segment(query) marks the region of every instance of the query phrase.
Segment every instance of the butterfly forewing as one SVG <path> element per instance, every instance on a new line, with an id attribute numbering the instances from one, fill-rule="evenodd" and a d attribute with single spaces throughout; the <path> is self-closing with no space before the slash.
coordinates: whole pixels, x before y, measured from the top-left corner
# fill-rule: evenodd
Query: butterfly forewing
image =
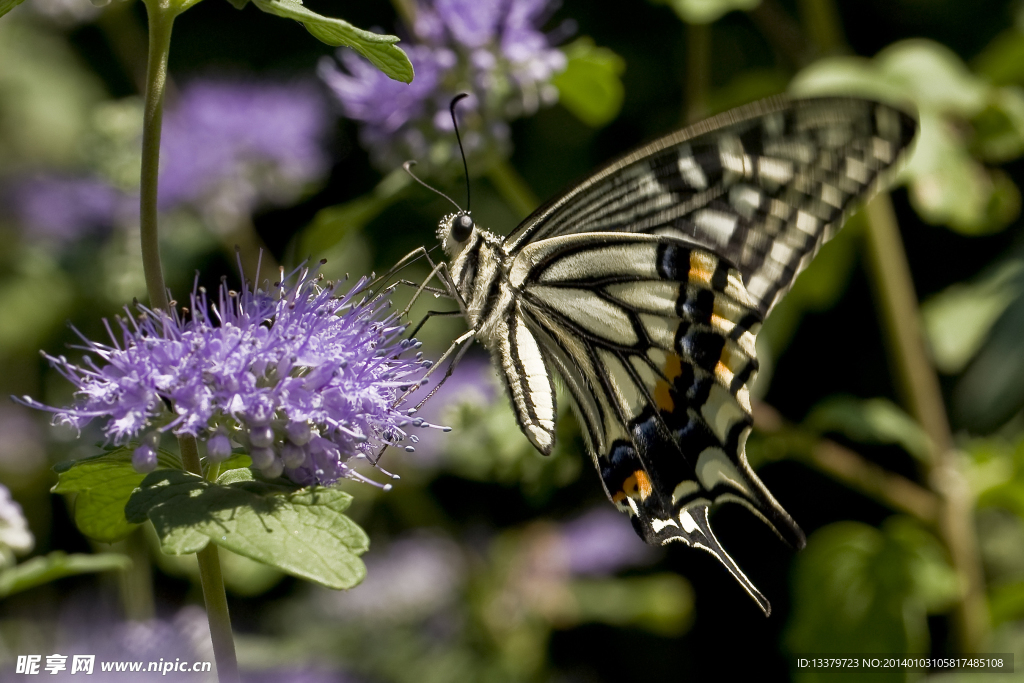
<path id="1" fill-rule="evenodd" d="M 752 423 L 748 388 L 756 373 L 755 338 L 761 322 L 857 200 L 863 199 L 911 142 L 916 125 L 911 117 L 886 105 L 847 97 L 806 100 L 768 100 L 724 114 L 652 143 L 607 166 L 540 209 L 504 240 L 476 228 L 463 243 L 453 242 L 450 216 L 439 229 L 465 315 L 476 337 L 489 348 L 505 380 L 520 428 L 542 452 L 549 453 L 554 443 L 555 398 L 553 373 L 563 378 L 609 499 L 630 516 L 638 533 L 652 544 L 680 541 L 713 553 L 767 613 L 770 606 L 715 538 L 707 519 L 710 505 L 735 501 L 749 508 L 794 547 L 803 547 L 804 535 L 748 466 L 744 448 Z"/>
<path id="2" fill-rule="evenodd" d="M 800 100 L 770 99 L 731 111 L 651 143 L 600 170 L 558 198 L 541 207 L 505 239 L 505 250 L 512 254 L 528 243 L 558 235 L 599 231 L 671 234 L 689 237 L 735 264 L 762 314 L 766 315 L 825 241 L 831 238 L 852 206 L 878 182 L 880 174 L 892 166 L 913 137 L 917 125 L 909 115 L 886 105 L 850 97 Z"/>

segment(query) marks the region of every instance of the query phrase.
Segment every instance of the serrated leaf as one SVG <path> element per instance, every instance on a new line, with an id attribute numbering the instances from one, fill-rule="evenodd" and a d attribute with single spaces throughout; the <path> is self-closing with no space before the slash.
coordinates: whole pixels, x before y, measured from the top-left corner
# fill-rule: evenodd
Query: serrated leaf
<path id="1" fill-rule="evenodd" d="M 187 472 L 176 470 L 159 471 L 148 475 L 131 498 L 125 511 L 129 520 L 137 524 L 148 518 L 154 525 L 164 552 L 174 554 L 196 553 L 210 541 L 233 552 L 334 589 L 352 588 L 365 576 L 365 567 L 358 556 L 368 549 L 369 541 L 364 531 L 342 513 L 350 504 L 351 496 L 337 489 L 320 487 L 299 489 L 255 478 L 250 469 L 231 469 L 213 483 Z"/>
<path id="2" fill-rule="evenodd" d="M 25 0 L 0 0 L 0 17 L 1 17 L 23 2 Z"/>
<path id="3" fill-rule="evenodd" d="M 394 44 L 400 41 L 397 36 L 379 34 L 358 28 L 340 19 L 325 17 L 309 10 L 296 0 L 251 0 L 261 11 L 298 21 L 316 38 L 329 45 L 350 47 L 367 59 L 390 78 L 407 83 L 412 81 L 414 74 L 412 65 L 405 53 Z"/>
<path id="4" fill-rule="evenodd" d="M 551 80 L 559 92 L 559 102 L 584 123 L 595 128 L 605 125 L 618 115 L 624 99 L 624 87 L 620 77 L 625 69 L 625 61 L 610 49 L 596 46 L 590 37 L 581 37 L 562 49 L 568 60 L 566 69 Z"/>
<path id="5" fill-rule="evenodd" d="M 67 554 L 61 551 L 54 551 L 45 556 L 33 558 L 0 573 L 0 598 L 68 576 L 86 573 L 115 570 L 126 570 L 131 564 L 131 560 L 126 556 L 118 553 L 84 554 Z"/>
<path id="6" fill-rule="evenodd" d="M 54 493 L 77 494 L 73 504 L 75 525 L 86 536 L 99 542 L 112 543 L 126 536 L 137 526 L 126 519 L 124 509 L 132 493 L 139 485 L 146 475 L 136 472 L 131 463 L 132 446 L 115 449 L 90 458 L 58 464 L 54 468 L 58 475 L 58 483 L 50 490 Z M 158 466 L 166 468 L 181 467 L 176 455 L 160 450 L 158 454 Z"/>
<path id="7" fill-rule="evenodd" d="M 929 457 L 929 442 L 922 428 L 908 415 L 889 400 L 880 398 L 864 400 L 849 396 L 834 396 L 823 401 L 814 407 L 804 422 L 804 426 L 819 433 L 830 431 L 841 433 L 855 441 L 865 443 L 897 444 L 920 461 L 927 461 Z"/>

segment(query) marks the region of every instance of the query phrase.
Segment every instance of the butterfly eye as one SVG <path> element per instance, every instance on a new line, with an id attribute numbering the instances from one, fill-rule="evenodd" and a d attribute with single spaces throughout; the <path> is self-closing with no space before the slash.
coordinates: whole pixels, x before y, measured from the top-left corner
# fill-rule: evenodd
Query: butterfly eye
<path id="1" fill-rule="evenodd" d="M 472 219 L 468 214 L 462 213 L 455 218 L 452 224 L 450 235 L 452 240 L 460 243 L 466 241 L 472 233 L 474 227 L 474 223 Z"/>

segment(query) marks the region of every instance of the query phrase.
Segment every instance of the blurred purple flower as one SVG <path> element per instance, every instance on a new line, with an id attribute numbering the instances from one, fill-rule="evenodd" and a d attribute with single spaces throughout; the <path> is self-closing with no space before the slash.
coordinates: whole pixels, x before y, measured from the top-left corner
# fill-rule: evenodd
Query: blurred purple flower
<path id="1" fill-rule="evenodd" d="M 105 604 L 96 604 L 95 600 L 72 599 L 62 610 L 57 626 L 56 641 L 53 645 L 56 652 L 71 654 L 94 654 L 95 658 L 92 674 L 81 672 L 71 673 L 72 657 L 68 657 L 65 670 L 54 675 L 46 675 L 47 680 L 80 680 L 84 674 L 86 680 L 97 683 L 126 680 L 125 672 L 103 672 L 101 662 L 143 662 L 143 672 L 151 662 L 187 662 L 189 666 L 197 662 L 213 662 L 213 655 L 207 619 L 202 608 L 195 606 L 184 607 L 170 619 L 152 619 L 148 621 L 121 621 Z M 167 671 L 159 674 L 152 673 L 140 678 L 166 681 L 209 681 L 211 674 Z"/>
<path id="2" fill-rule="evenodd" d="M 54 409 L 25 396 L 24 404 L 56 413 L 54 422 L 80 428 L 95 418 L 108 419 L 103 433 L 116 445 L 147 432 L 132 461 L 143 472 L 156 467 L 152 451 L 160 433 L 189 434 L 207 440 L 207 457 L 218 462 L 230 455 L 231 439 L 246 446 L 256 468 L 273 478 L 285 472 L 295 482 L 329 484 L 343 477 L 361 478 L 346 461 L 371 454 L 382 444 L 396 444 L 407 436 L 403 427 L 420 423 L 392 407 L 398 390 L 415 384 L 429 361 L 402 356 L 419 346 L 414 340 L 398 338 L 406 328 L 382 313 L 389 303 L 385 295 L 368 296 L 365 277 L 345 294 L 338 294 L 335 283 L 318 278 L 315 269 L 301 268 L 279 284 L 274 294 L 246 286 L 238 293 L 222 284 L 212 305 L 202 287 L 193 291 L 187 313 L 166 315 L 138 305 L 139 317 L 118 318 L 119 336 L 109 326 L 110 346 L 83 339 L 86 355 L 81 364 L 43 354 L 76 388 L 76 406 Z"/>
<path id="3" fill-rule="evenodd" d="M 553 3 L 549 0 L 435 0 L 418 4 L 413 32 L 414 41 L 407 51 L 417 73 L 410 86 L 391 81 L 351 51 L 338 53 L 343 69 L 327 58 L 319 66 L 320 77 L 333 89 L 346 116 L 361 123 L 360 139 L 380 169 L 389 171 L 411 157 L 435 171 L 459 157 L 448 110 L 452 97 L 463 91 L 471 94 L 459 108 L 466 152 L 485 167 L 495 157 L 509 154 L 509 119 L 528 114 L 557 100 L 557 90 L 549 81 L 566 66 L 566 58 L 538 28 L 546 20 Z"/>
<path id="4" fill-rule="evenodd" d="M 32 476 L 47 466 L 48 462 L 39 426 L 29 413 L 19 406 L 8 404 L 0 406 L 0 477 L 9 483 L 13 480 Z"/>
<path id="5" fill-rule="evenodd" d="M 316 84 L 307 82 L 273 83 L 208 79 L 194 81 L 185 87 L 164 117 L 161 150 L 160 205 L 165 209 L 182 204 L 192 204 L 208 210 L 240 216 L 249 214 L 262 201 L 279 204 L 294 200 L 306 187 L 320 179 L 329 169 L 330 160 L 322 147 L 330 121 L 328 106 Z"/>
<path id="6" fill-rule="evenodd" d="M 558 532 L 567 555 L 569 572 L 578 575 L 609 575 L 626 568 L 648 564 L 656 560 L 659 554 L 658 550 L 644 543 L 620 514 L 605 504 L 561 526 Z"/>
<path id="7" fill-rule="evenodd" d="M 21 507 L 11 496 L 10 492 L 4 485 L 0 483 L 0 569 L 4 568 L 6 564 L 13 562 L 12 553 L 22 554 L 31 550 L 34 545 L 34 538 L 29 529 Z"/>
<path id="8" fill-rule="evenodd" d="M 428 617 L 451 607 L 458 599 L 458 595 L 467 576 L 462 548 L 450 538 L 439 533 L 428 533 L 422 531 L 370 550 L 364 557 L 367 568 L 366 578 L 360 585 L 347 591 L 323 593 L 316 603 L 329 615 L 348 620 L 406 622 Z"/>
<path id="9" fill-rule="evenodd" d="M 7 208 L 26 229 L 30 237 L 64 242 L 109 232 L 122 213 L 132 204 L 133 200 L 104 181 L 92 178 L 51 175 L 41 175 L 16 182 L 5 190 Z"/>

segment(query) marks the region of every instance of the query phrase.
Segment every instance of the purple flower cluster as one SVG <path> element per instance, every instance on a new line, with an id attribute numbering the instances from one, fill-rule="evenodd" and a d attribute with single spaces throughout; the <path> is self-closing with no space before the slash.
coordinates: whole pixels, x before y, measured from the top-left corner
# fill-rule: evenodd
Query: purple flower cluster
<path id="1" fill-rule="evenodd" d="M 185 86 L 167 109 L 163 125 L 159 187 L 160 208 L 164 211 L 186 206 L 197 209 L 214 229 L 234 230 L 239 221 L 263 204 L 286 205 L 329 172 L 330 158 L 322 146 L 330 125 L 329 105 L 316 82 L 281 83 L 200 78 Z M 110 231 L 116 226 L 129 224 L 138 217 L 138 194 L 123 191 L 99 176 L 50 174 L 8 184 L 0 198 L 0 209 L 14 217 L 30 237 L 65 243 Z"/>
<path id="2" fill-rule="evenodd" d="M 549 81 L 566 66 L 566 56 L 551 44 L 551 39 L 537 28 L 548 18 L 551 0 L 434 0 L 417 4 L 411 45 L 404 48 L 415 68 L 416 78 L 407 85 L 389 79 L 352 51 L 340 51 L 341 68 L 331 59 L 321 61 L 319 73 L 336 95 L 346 116 L 361 123 L 360 138 L 380 170 L 389 171 L 411 158 L 437 171 L 459 156 L 448 108 L 453 97 L 462 91 L 471 94 L 458 108 L 467 156 L 476 157 L 476 167 L 485 166 L 496 156 L 506 156 L 509 150 L 508 120 L 531 113 L 557 100 L 557 90 Z"/>
<path id="3" fill-rule="evenodd" d="M 394 445 L 409 436 L 403 428 L 423 423 L 394 408 L 397 392 L 415 384 L 429 363 L 416 351 L 420 343 L 400 338 L 406 327 L 382 313 L 389 303 L 386 294 L 371 295 L 365 277 L 343 295 L 313 269 L 301 268 L 276 286 L 275 294 L 246 286 L 238 293 L 221 284 L 216 301 L 211 303 L 204 288 L 196 288 L 184 313 L 163 314 L 139 306 L 139 317 L 118 318 L 119 336 L 108 326 L 110 345 L 83 340 L 87 354 L 80 364 L 43 354 L 77 388 L 75 407 L 53 409 L 25 396 L 25 404 L 56 413 L 54 422 L 80 428 L 95 418 L 107 418 L 103 433 L 116 445 L 143 435 L 133 459 L 136 468 L 146 472 L 156 467 L 156 446 L 161 433 L 194 435 L 206 441 L 207 458 L 215 463 L 230 457 L 234 443 L 244 445 L 255 467 L 271 478 L 286 473 L 294 482 L 328 484 L 346 476 L 360 479 L 347 461 L 356 456 L 369 456 L 382 444 Z"/>
<path id="4" fill-rule="evenodd" d="M 60 243 L 95 235 L 100 236 L 110 231 L 119 217 L 132 210 L 138 203 L 106 182 L 97 178 L 44 174 L 17 182 L 4 193 L 8 210 L 13 214 L 16 220 L 28 230 L 33 238 Z"/>
<path id="5" fill-rule="evenodd" d="M 330 119 L 327 103 L 314 83 L 264 83 L 222 80 L 196 80 L 185 87 L 164 118 L 161 149 L 160 204 L 165 209 L 188 203 L 216 214 L 247 215 L 261 202 L 280 204 L 290 201 L 329 170 L 330 161 L 322 146 Z"/>

